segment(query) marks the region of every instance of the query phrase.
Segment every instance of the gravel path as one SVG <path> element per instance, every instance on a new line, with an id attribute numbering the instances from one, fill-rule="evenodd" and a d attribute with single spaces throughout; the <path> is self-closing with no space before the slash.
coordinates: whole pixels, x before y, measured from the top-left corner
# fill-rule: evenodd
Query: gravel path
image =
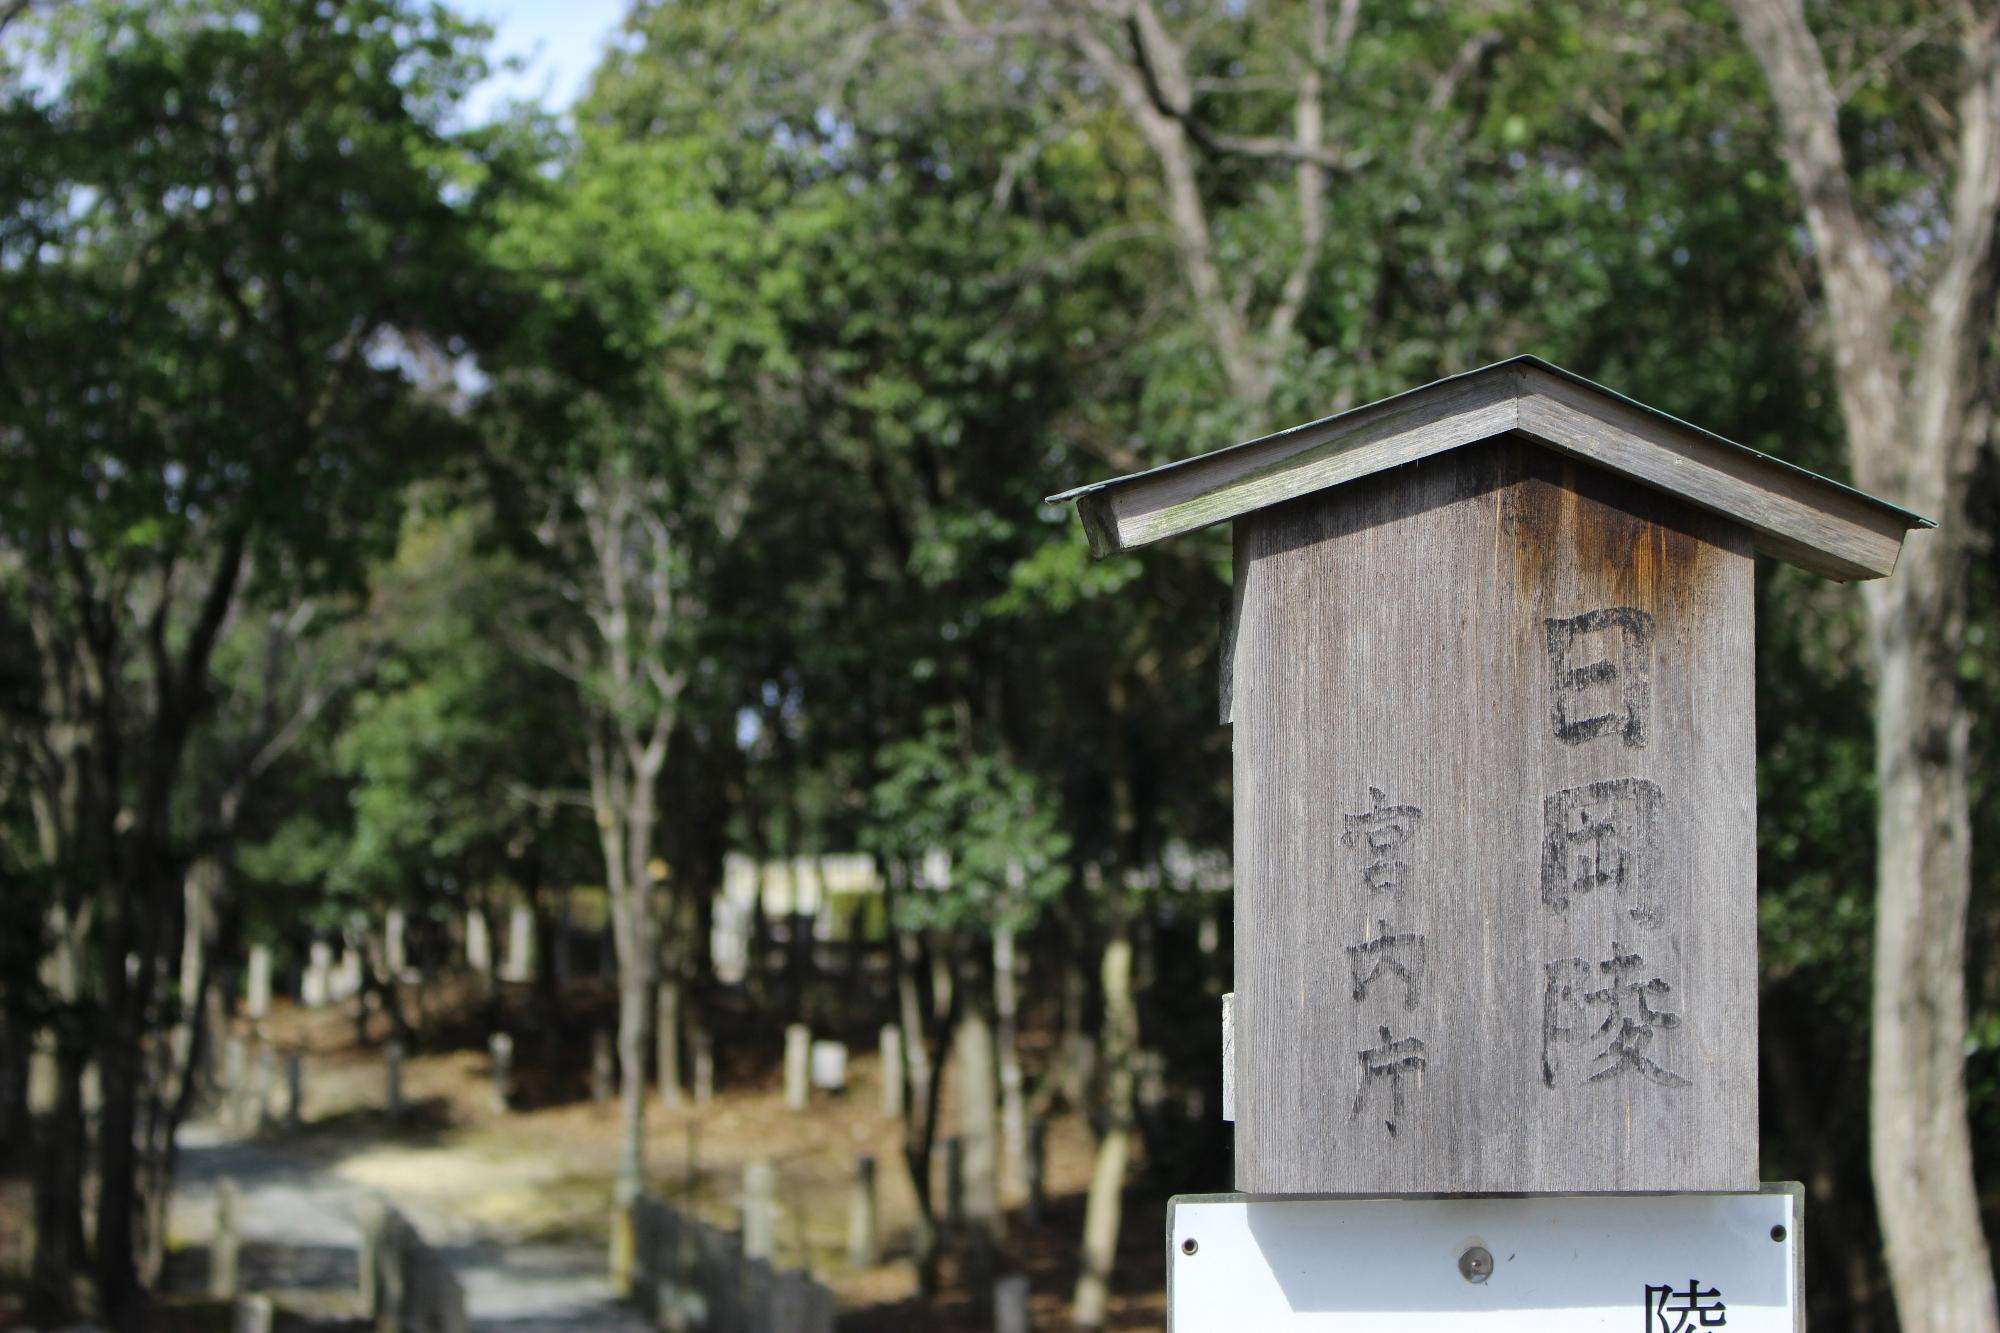
<path id="1" fill-rule="evenodd" d="M 239 1191 L 239 1227 L 243 1242 L 241 1269 L 246 1290 L 353 1290 L 357 1280 L 358 1211 L 369 1189 L 342 1175 L 339 1164 L 320 1151 L 291 1150 L 282 1142 L 237 1140 L 204 1123 L 182 1129 L 181 1162 L 171 1232 L 181 1243 L 205 1247 L 213 1231 L 215 1183 L 232 1177 Z M 501 1333 L 570 1333 L 590 1329 L 609 1333 L 644 1333 L 648 1326 L 636 1312 L 611 1298 L 604 1247 L 581 1243 L 514 1243 L 461 1224 L 422 1203 L 398 1196 L 392 1184 L 384 1192 L 453 1268 L 464 1290 L 472 1329 Z"/>

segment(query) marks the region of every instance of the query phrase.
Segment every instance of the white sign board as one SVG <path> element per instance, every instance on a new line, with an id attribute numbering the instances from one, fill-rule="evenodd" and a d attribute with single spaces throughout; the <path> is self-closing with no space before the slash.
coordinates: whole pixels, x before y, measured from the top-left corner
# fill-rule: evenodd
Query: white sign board
<path id="1" fill-rule="evenodd" d="M 1758 1193 L 1718 1193 L 1385 1198 L 1217 1195 L 1176 1197 L 1169 1206 L 1169 1333 L 1536 1333 L 1707 1333 L 1802 1333 L 1799 1254 L 1802 1187 L 1783 1184 Z"/>

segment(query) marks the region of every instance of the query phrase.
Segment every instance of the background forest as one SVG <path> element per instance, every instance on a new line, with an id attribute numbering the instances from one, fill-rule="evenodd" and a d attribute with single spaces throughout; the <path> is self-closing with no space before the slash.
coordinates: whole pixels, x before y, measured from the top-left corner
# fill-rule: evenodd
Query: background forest
<path id="1" fill-rule="evenodd" d="M 969 1223 L 940 1237 L 930 1183 L 946 1069 L 995 1067 L 952 1092 L 957 1120 L 1019 1146 L 1021 1109 L 1076 1117 L 1095 1157 L 1070 1227 L 1061 1318 L 1093 1328 L 1116 1316 L 1120 1244 L 1151 1250 L 1166 1193 L 1229 1187 L 1215 995 L 1228 987 L 1229 730 L 1216 724 L 1217 628 L 1230 574 L 1222 530 L 1097 562 L 1055 492 L 1321 416 L 1518 352 L 1532 352 L 1695 423 L 1939 518 L 1866 594 L 1760 560 L 1758 612 L 1764 1177 L 1807 1182 L 1809 1303 L 1818 1328 L 1963 1333 L 1997 1326 L 1989 1233 L 2000 1207 L 2000 843 L 1994 412 L 1999 403 L 2000 13 L 1973 0 L 1470 0 L 636 0 L 572 114 L 467 119 L 489 34 L 447 9 L 402 0 L 8 0 L 0 10 L 0 1130 L 27 1317 L 141 1328 L 167 1260 L 175 1143 L 240 1002 L 247 949 L 266 944 L 295 976 L 312 946 L 397 909 L 441 958 L 466 917 L 528 903 L 545 938 L 585 890 L 614 945 L 620 1192 L 664 1172 L 660 1127 L 714 1033 L 775 1059 L 785 1025 L 903 1032 L 901 1159 L 919 1201 L 909 1249 L 926 1290 L 1007 1267 L 1002 1198 L 969 1188 Z M 888 989 L 873 1007 L 758 911 L 747 981 L 718 978 L 713 913 L 730 853 L 768 862 L 857 851 L 875 858 Z M 371 971 L 360 997 L 414 1045 L 485 1047 L 485 1032 L 428 1031 L 391 973 Z M 562 1064 L 565 995 L 546 968 L 521 1021 L 523 1066 Z"/>

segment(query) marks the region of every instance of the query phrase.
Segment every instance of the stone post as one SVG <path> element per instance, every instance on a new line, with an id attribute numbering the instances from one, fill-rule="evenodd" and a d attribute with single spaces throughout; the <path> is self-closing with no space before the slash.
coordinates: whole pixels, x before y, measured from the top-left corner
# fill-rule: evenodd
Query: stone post
<path id="1" fill-rule="evenodd" d="M 344 1001 L 353 997 L 362 990 L 362 957 L 358 942 L 350 942 L 343 950 L 332 974 L 329 985 L 329 998 L 336 1002 Z"/>
<path id="2" fill-rule="evenodd" d="M 680 1023 L 680 988 L 676 981 L 667 981 L 659 984 L 656 990 L 655 1028 L 656 1046 L 657 1086 L 662 1105 L 667 1110 L 679 1110 L 682 1104 L 679 1049 Z"/>
<path id="3" fill-rule="evenodd" d="M 301 984 L 301 1001 L 306 1007 L 315 1008 L 326 1006 L 331 997 L 332 948 L 329 943 L 315 940 L 309 947 L 309 962 Z"/>
<path id="4" fill-rule="evenodd" d="M 511 1107 L 513 1088 L 513 1038 L 507 1033 L 495 1033 L 489 1039 L 489 1052 L 492 1069 L 492 1106 L 495 1113 L 506 1113 Z"/>
<path id="5" fill-rule="evenodd" d="M 385 1076 L 385 1103 L 387 1115 L 391 1121 L 400 1121 L 404 1112 L 402 1073 L 404 1050 L 401 1042 L 392 1040 L 384 1046 Z"/>
<path id="6" fill-rule="evenodd" d="M 880 1252 L 875 1159 L 869 1155 L 862 1155 L 857 1160 L 855 1177 L 850 1197 L 847 1244 L 849 1265 L 857 1269 L 871 1268 L 880 1263 Z"/>
<path id="7" fill-rule="evenodd" d="M 1047 1121 L 1037 1115 L 1029 1120 L 1025 1157 L 1026 1175 L 1026 1213 L 1029 1222 L 1041 1222 L 1046 1215 L 1045 1170 Z"/>
<path id="8" fill-rule="evenodd" d="M 271 1297 L 258 1295 L 240 1297 L 235 1308 L 233 1325 L 234 1333 L 272 1333 L 274 1322 L 274 1305 Z"/>
<path id="9" fill-rule="evenodd" d="M 591 1081 L 591 1094 L 594 1101 L 600 1103 L 609 1102 L 613 1096 L 616 1082 L 613 1043 L 609 1032 L 601 1028 L 594 1031 L 592 1040 Z"/>
<path id="10" fill-rule="evenodd" d="M 904 1071 L 902 1053 L 902 1036 L 900 1027 L 894 1024 L 886 1024 L 881 1028 L 879 1038 L 880 1052 L 881 1109 L 884 1116 L 900 1116 L 903 1110 L 904 1088 Z"/>
<path id="11" fill-rule="evenodd" d="M 714 1086 L 714 1059 L 711 1035 L 706 1028 L 698 1028 L 694 1034 L 693 1071 L 693 1100 L 697 1107 L 707 1106 L 712 1099 Z"/>
<path id="12" fill-rule="evenodd" d="M 238 1187 L 233 1180 L 225 1179 L 218 1182 L 215 1188 L 215 1209 L 214 1232 L 210 1247 L 209 1296 L 219 1300 L 232 1300 L 238 1295 L 240 1238 L 238 1213 L 239 1205 Z"/>
<path id="13" fill-rule="evenodd" d="M 268 946 L 259 944 L 250 947 L 246 972 L 245 1014 L 252 1019 L 264 1019 L 268 1014 L 271 1000 L 272 966 L 271 952 Z"/>
<path id="14" fill-rule="evenodd" d="M 962 1230 L 965 1214 L 964 1144 L 961 1136 L 953 1135 L 944 1140 L 944 1168 L 946 1176 L 946 1202 L 944 1225 L 948 1232 L 955 1234 Z"/>
<path id="15" fill-rule="evenodd" d="M 746 1257 L 768 1259 L 773 1256 L 777 1223 L 776 1180 L 775 1170 L 769 1161 L 755 1161 L 746 1165 L 743 1178 L 742 1229 L 743 1252 Z"/>
<path id="16" fill-rule="evenodd" d="M 384 927 L 384 958 L 388 979 L 392 982 L 403 979 L 408 969 L 407 942 L 407 916 L 402 908 L 390 908 L 386 913 Z"/>
<path id="17" fill-rule="evenodd" d="M 784 1057 L 784 1104 L 788 1109 L 803 1111 L 809 1106 L 809 1057 L 811 1042 L 810 1030 L 805 1024 L 792 1024 L 787 1027 Z"/>
<path id="18" fill-rule="evenodd" d="M 994 1285 L 993 1327 L 996 1333 L 1030 1333 L 1029 1303 L 1030 1281 L 1026 1274 L 1012 1274 L 999 1278 Z"/>
<path id="19" fill-rule="evenodd" d="M 246 1132 L 250 1056 L 247 1040 L 239 1035 L 231 1034 L 224 1041 L 224 1092 L 225 1120 L 236 1133 Z"/>
<path id="20" fill-rule="evenodd" d="M 285 1057 L 287 1091 L 285 1125 L 288 1130 L 295 1131 L 301 1127 L 303 1120 L 303 1058 L 299 1052 L 291 1052 Z"/>
<path id="21" fill-rule="evenodd" d="M 251 1119 L 259 1133 L 268 1130 L 272 1123 L 271 1104 L 278 1082 L 278 1056 L 276 1051 L 266 1045 L 258 1050 L 252 1095 Z"/>
<path id="22" fill-rule="evenodd" d="M 508 981 L 523 983 L 533 981 L 536 974 L 534 924 L 532 912 L 526 905 L 517 905 L 510 911 L 509 924 L 508 953 L 504 975 Z"/>
<path id="23" fill-rule="evenodd" d="M 830 1040 L 820 1040 L 811 1042 L 809 1051 L 810 1082 L 812 1087 L 835 1092 L 844 1092 L 846 1083 L 847 1049 L 843 1043 Z"/>
<path id="24" fill-rule="evenodd" d="M 490 929 L 484 911 L 473 910 L 467 913 L 465 925 L 465 956 L 467 968 L 480 976 L 485 976 L 490 972 L 492 964 L 492 946 Z"/>
<path id="25" fill-rule="evenodd" d="M 359 1242 L 357 1249 L 357 1283 L 362 1313 L 369 1318 L 369 1327 L 375 1327 L 377 1318 L 383 1313 L 383 1298 L 387 1275 L 385 1270 L 391 1265 L 391 1258 L 387 1253 L 388 1207 L 380 1196 L 370 1194 L 362 1199 L 358 1208 Z"/>

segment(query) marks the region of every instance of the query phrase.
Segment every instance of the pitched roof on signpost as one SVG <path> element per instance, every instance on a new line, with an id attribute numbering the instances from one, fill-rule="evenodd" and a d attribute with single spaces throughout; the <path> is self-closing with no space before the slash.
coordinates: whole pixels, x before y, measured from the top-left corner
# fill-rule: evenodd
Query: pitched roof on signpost
<path id="1" fill-rule="evenodd" d="M 1081 487 L 1050 497 L 1051 502 L 1076 501 L 1094 552 L 1103 555 L 1160 540 L 1498 436 L 1524 437 L 1741 523 L 1753 532 L 1758 550 L 1838 580 L 1872 579 L 1892 572 L 1905 531 L 1936 526 L 1928 519 L 1674 418 L 1532 356 L 1519 356 L 1274 434 L 1150 470 Z"/>

